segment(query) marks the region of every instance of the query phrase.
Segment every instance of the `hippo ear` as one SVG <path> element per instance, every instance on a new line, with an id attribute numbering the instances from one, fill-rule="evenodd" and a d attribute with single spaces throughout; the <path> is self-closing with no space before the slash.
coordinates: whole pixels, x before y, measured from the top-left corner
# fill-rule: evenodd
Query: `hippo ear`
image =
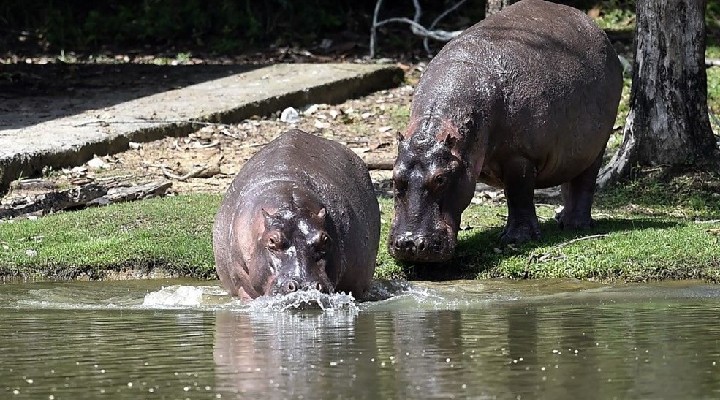
<path id="1" fill-rule="evenodd" d="M 458 137 L 450 135 L 449 135 L 444 139 L 443 143 L 451 150 L 455 148 L 459 141 Z"/>
<path id="2" fill-rule="evenodd" d="M 324 219 L 326 215 L 326 208 L 324 207 L 320 209 L 317 215 L 319 219 Z"/>
<path id="3" fill-rule="evenodd" d="M 401 132 L 397 131 L 396 136 L 397 142 L 400 143 L 404 140 L 404 136 Z"/>
<path id="4" fill-rule="evenodd" d="M 273 216 L 273 215 L 269 213 L 263 208 L 261 210 L 264 220 L 266 224 L 267 225 L 271 223 Z"/>

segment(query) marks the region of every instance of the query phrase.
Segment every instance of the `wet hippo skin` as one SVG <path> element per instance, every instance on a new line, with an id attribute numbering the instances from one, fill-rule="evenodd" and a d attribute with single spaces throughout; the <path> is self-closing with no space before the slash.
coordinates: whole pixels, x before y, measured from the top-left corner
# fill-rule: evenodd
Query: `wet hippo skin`
<path id="1" fill-rule="evenodd" d="M 388 241 L 389 251 L 398 260 L 418 262 L 437 262 L 449 260 L 454 253 L 462 211 L 469 205 L 477 180 L 504 189 L 507 198 L 508 220 L 500 238 L 502 243 L 520 243 L 540 238 L 540 232 L 533 199 L 533 189 L 561 185 L 564 208 L 556 217 L 562 228 L 580 229 L 592 226 L 591 209 L 598 170 L 616 115 L 622 88 L 622 68 L 607 36 L 583 13 L 573 8 L 540 0 L 522 0 L 468 29 L 447 44 L 427 66 L 415 90 L 408 129 L 399 136 L 399 149 L 393 172 L 395 213 Z"/>
<path id="2" fill-rule="evenodd" d="M 379 207 L 366 166 L 360 158 L 342 144 L 297 130 L 291 130 L 269 143 L 246 163 L 231 184 L 217 214 L 213 229 L 213 246 L 217 272 L 223 286 L 233 297 L 254 298 L 264 295 L 281 294 L 304 289 L 318 289 L 324 292 L 351 292 L 358 298 L 366 292 L 374 272 L 379 242 L 380 220 Z"/>

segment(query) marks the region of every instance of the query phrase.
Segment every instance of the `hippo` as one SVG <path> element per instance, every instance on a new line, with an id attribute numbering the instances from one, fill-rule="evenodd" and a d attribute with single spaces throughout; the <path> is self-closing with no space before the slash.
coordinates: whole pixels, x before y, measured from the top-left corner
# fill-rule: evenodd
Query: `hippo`
<path id="1" fill-rule="evenodd" d="M 379 242 L 380 226 L 379 206 L 366 165 L 357 155 L 340 143 L 295 129 L 284 133 L 264 147 L 245 164 L 231 184 L 217 213 L 213 228 L 213 247 L 217 273 L 224 288 L 233 296 L 250 299 L 265 295 L 280 295 L 304 289 L 316 289 L 326 293 L 347 292 L 361 298 L 367 290 L 374 273 Z"/>
<path id="2" fill-rule="evenodd" d="M 563 229 L 582 229 L 592 226 L 591 211 L 597 176 L 608 139 L 612 131 L 622 90 L 622 67 L 608 37 L 585 14 L 573 8 L 541 0 L 521 0 L 471 27 L 446 44 L 428 64 L 414 92 L 408 128 L 398 136 L 398 152 L 393 171 L 395 213 L 388 241 L 389 252 L 397 260 L 412 262 L 442 262 L 451 259 L 454 253 L 462 213 L 472 199 L 477 181 L 503 189 L 507 200 L 508 218 L 500 237 L 501 243 L 520 243 L 539 239 L 540 233 L 533 197 L 534 189 L 561 185 L 564 209 L 555 217 Z"/>

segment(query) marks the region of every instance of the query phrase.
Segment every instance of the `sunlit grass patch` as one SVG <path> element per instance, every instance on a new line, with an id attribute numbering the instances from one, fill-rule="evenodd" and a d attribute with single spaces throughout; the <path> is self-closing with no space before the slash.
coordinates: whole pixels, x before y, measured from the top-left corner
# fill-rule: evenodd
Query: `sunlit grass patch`
<path id="1" fill-rule="evenodd" d="M 220 201 L 220 196 L 202 195 L 192 195 L 149 200 L 51 215 L 35 220 L 20 220 L 0 223 L 0 271 L 6 275 L 39 276 L 70 276 L 81 273 L 93 277 L 100 277 L 103 270 L 162 268 L 172 273 L 202 277 L 214 277 L 214 264 L 211 245 L 211 226 L 215 211 Z"/>

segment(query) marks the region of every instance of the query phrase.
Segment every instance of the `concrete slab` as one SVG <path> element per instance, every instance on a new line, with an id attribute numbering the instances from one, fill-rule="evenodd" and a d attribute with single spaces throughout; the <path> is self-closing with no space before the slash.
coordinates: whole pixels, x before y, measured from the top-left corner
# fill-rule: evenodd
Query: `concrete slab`
<path id="1" fill-rule="evenodd" d="M 289 106 L 299 107 L 315 103 L 334 103 L 398 85 L 402 80 L 402 71 L 395 66 L 359 64 L 277 64 L 209 80 L 170 90 L 164 87 L 148 91 L 147 82 L 140 96 L 132 86 L 84 90 L 80 96 L 70 94 L 47 96 L 43 98 L 18 98 L 9 103 L 4 97 L 4 105 L 0 109 L 0 194 L 5 194 L 11 181 L 21 176 L 30 176 L 40 173 L 44 167 L 57 168 L 82 164 L 97 154 L 105 155 L 127 150 L 129 142 L 149 141 L 168 136 L 179 136 L 188 134 L 200 126 L 192 121 L 233 123 L 255 115 L 266 115 Z"/>

